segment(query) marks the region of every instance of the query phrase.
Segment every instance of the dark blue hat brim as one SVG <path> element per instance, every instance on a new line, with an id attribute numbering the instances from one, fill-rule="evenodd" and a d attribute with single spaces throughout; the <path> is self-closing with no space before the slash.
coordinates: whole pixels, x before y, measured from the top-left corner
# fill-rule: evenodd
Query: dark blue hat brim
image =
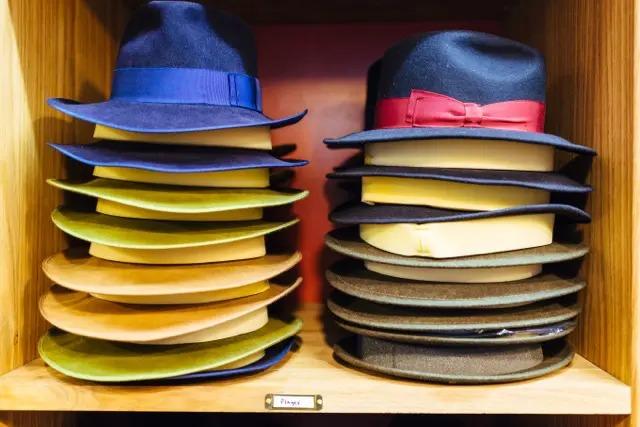
<path id="1" fill-rule="evenodd" d="M 301 160 L 283 161 L 266 151 L 258 150 L 182 145 L 172 145 L 107 141 L 100 141 L 95 143 L 78 145 L 60 144 L 50 144 L 54 149 L 75 160 L 91 166 L 135 168 L 159 172 L 174 173 L 194 173 L 236 170 L 254 168 L 275 168 L 304 166 L 309 162 Z"/>
<path id="2" fill-rule="evenodd" d="M 587 193 L 591 191 L 591 187 L 579 183 L 563 175 L 550 172 L 539 172 L 496 170 L 464 169 L 431 168 L 409 167 L 378 166 L 359 166 L 339 169 L 327 175 L 330 178 L 347 179 L 360 178 L 366 176 L 377 176 L 407 178 L 432 179 L 470 184 L 514 186 L 544 190 L 554 192 Z"/>
<path id="3" fill-rule="evenodd" d="M 364 203 L 349 203 L 339 207 L 330 213 L 330 220 L 335 223 L 349 225 L 360 224 L 427 223 L 448 222 L 529 214 L 542 214 L 549 213 L 562 216 L 572 222 L 585 223 L 591 220 L 589 214 L 580 209 L 569 205 L 557 204 L 526 205 L 496 210 L 475 212 L 458 211 L 419 206 L 380 204 L 369 205 Z"/>
<path id="4" fill-rule="evenodd" d="M 480 139 L 503 140 L 552 146 L 559 149 L 579 154 L 596 155 L 595 151 L 588 147 L 575 144 L 555 135 L 543 133 L 528 132 L 483 128 L 473 128 L 425 127 L 423 128 L 393 128 L 368 130 L 354 133 L 336 139 L 325 139 L 325 143 L 332 148 L 351 148 L 358 147 L 365 143 L 382 142 L 390 142 L 402 140 L 420 140 L 456 138 L 467 139 Z"/>
<path id="5" fill-rule="evenodd" d="M 243 367 L 225 370 L 198 372 L 169 378 L 160 382 L 167 382 L 185 380 L 214 379 L 220 379 L 232 377 L 240 375 L 246 375 L 260 372 L 272 367 L 282 361 L 292 349 L 295 339 L 290 338 L 267 349 L 263 358 L 249 365 Z"/>
<path id="6" fill-rule="evenodd" d="M 146 103 L 113 100 L 97 103 L 83 104 L 73 100 L 58 98 L 52 98 L 47 101 L 51 107 L 75 118 L 93 123 L 127 131 L 160 133 L 204 131 L 246 127 L 268 126 L 272 128 L 277 128 L 296 123 L 306 115 L 306 110 L 291 116 L 279 119 L 272 119 L 257 111 L 240 107 L 198 104 Z"/>

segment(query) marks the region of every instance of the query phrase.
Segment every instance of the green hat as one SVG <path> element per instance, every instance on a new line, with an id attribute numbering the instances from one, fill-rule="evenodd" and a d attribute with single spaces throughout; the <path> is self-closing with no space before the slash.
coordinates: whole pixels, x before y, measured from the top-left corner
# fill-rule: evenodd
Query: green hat
<path id="1" fill-rule="evenodd" d="M 131 219 L 75 210 L 65 207 L 60 207 L 52 212 L 52 220 L 61 230 L 77 238 L 91 242 L 113 247 L 136 249 L 168 249 L 194 247 L 226 243 L 263 236 L 296 224 L 300 220 L 296 219 L 285 222 L 252 221 L 234 222 L 185 222 Z"/>
<path id="2" fill-rule="evenodd" d="M 573 348 L 564 340 L 558 340 L 541 344 L 533 344 L 491 347 L 452 347 L 430 346 L 391 342 L 374 338 L 354 336 L 343 340 L 334 346 L 334 353 L 337 358 L 357 368 L 388 375 L 432 382 L 458 384 L 483 384 L 513 382 L 538 377 L 552 372 L 569 364 L 574 356 Z"/>
<path id="3" fill-rule="evenodd" d="M 269 207 L 287 204 L 303 199 L 308 195 L 308 191 L 294 190 L 283 190 L 277 191 L 269 189 L 239 188 L 230 189 L 149 184 L 99 178 L 86 182 L 81 182 L 66 180 L 48 179 L 48 183 L 60 189 L 129 206 L 156 211 L 191 214 L 219 212 L 231 210 Z"/>
<path id="4" fill-rule="evenodd" d="M 165 378 L 213 369 L 240 360 L 265 349 L 296 334 L 302 326 L 302 321 L 297 319 L 286 321 L 271 318 L 265 326 L 253 332 L 243 335 L 212 342 L 163 346 L 116 343 L 83 337 L 53 329 L 41 338 L 38 344 L 38 350 L 41 357 L 52 368 L 68 376 L 81 379 L 104 382 L 119 382 L 149 380 Z"/>

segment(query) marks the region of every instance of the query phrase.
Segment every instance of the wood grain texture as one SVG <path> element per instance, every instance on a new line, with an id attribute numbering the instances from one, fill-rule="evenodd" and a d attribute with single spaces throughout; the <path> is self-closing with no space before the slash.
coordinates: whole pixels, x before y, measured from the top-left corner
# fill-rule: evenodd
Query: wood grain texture
<path id="1" fill-rule="evenodd" d="M 423 383 L 379 376 L 346 367 L 332 358 L 331 343 L 336 336 L 331 329 L 326 336 L 322 306 L 308 304 L 299 314 L 305 323 L 301 333 L 302 347 L 276 368 L 254 376 L 185 385 L 159 386 L 109 386 L 70 379 L 55 372 L 38 360 L 0 377 L 0 410 L 9 408 L 21 410 L 112 411 L 264 412 L 264 398 L 267 393 L 322 394 L 324 403 L 323 413 L 448 413 L 465 414 L 482 413 L 493 414 L 508 413 L 523 414 L 528 413 L 625 414 L 630 411 L 630 388 L 579 356 L 574 361 L 569 368 L 538 379 L 511 384 L 479 386 L 452 386 Z"/>
<path id="2" fill-rule="evenodd" d="M 45 146 L 47 141 L 71 143 L 86 140 L 90 135 L 91 128 L 53 113 L 44 101 L 52 96 L 78 97 L 83 99 L 103 97 L 110 81 L 110 69 L 115 46 L 111 32 L 118 31 L 121 14 L 115 6 L 97 1 L 47 0 L 29 1 L 13 0 L 0 2 L 0 34 L 4 63 L 0 71 L 0 96 L 4 100 L 0 117 L 0 129 L 2 133 L 0 177 L 0 200 L 3 210 L 0 228 L 0 310 L 3 314 L 0 330 L 0 372 L 22 365 L 35 357 L 35 343 L 45 325 L 37 310 L 37 299 L 49 284 L 40 269 L 42 259 L 63 247 L 62 234 L 56 230 L 49 218 L 51 211 L 61 200 L 61 193 L 46 185 L 45 178 L 63 176 L 65 172 L 61 157 Z"/>
<path id="3" fill-rule="evenodd" d="M 638 254 L 637 235 L 638 173 L 634 171 L 634 152 L 638 150 L 634 130 L 638 122 L 634 115 L 634 31 L 634 0 L 591 1 L 587 0 L 550 0 L 542 2 L 521 1 L 521 7 L 514 11 L 511 21 L 513 32 L 523 40 L 540 48 L 546 55 L 548 71 L 547 131 L 596 149 L 599 155 L 594 162 L 590 181 L 595 189 L 588 208 L 593 216 L 593 223 L 586 228 L 585 238 L 592 247 L 583 271 L 588 283 L 581 323 L 573 338 L 579 352 L 589 360 L 636 389 L 638 385 L 635 371 L 638 363 L 637 346 L 638 308 L 637 281 Z M 589 426 L 638 425 L 637 419 L 602 417 L 596 418 L 564 417 L 545 420 L 554 425 Z M 531 425 L 536 425 L 536 418 L 531 418 Z"/>
<path id="4" fill-rule="evenodd" d="M 76 416 L 74 413 L 54 412 L 10 412 L 0 413 L 0 426 L 23 427 L 74 427 L 77 425 L 76 420 Z"/>
<path id="5" fill-rule="evenodd" d="M 118 2 L 104 2 L 96 0 L 0 0 L 0 49 L 4 63 L 0 70 L 0 97 L 3 101 L 0 120 L 0 208 L 3 213 L 0 219 L 0 357 L 0 373 L 30 362 L 36 355 L 36 341 L 47 326 L 37 311 L 37 300 L 49 285 L 40 268 L 41 260 L 64 246 L 63 234 L 58 232 L 49 219 L 50 212 L 61 200 L 61 193 L 46 185 L 45 179 L 65 175 L 62 158 L 44 145 L 48 141 L 71 143 L 84 141 L 90 136 L 91 128 L 56 114 L 44 103 L 47 97 L 58 96 L 97 99 L 103 97 L 110 82 L 110 69 L 126 8 Z M 0 425 L 22 426 L 41 425 L 69 425 L 69 417 L 47 414 L 0 414 Z"/>
<path id="6" fill-rule="evenodd" d="M 632 155 L 633 173 L 632 182 L 636 184 L 633 187 L 633 207 L 632 214 L 633 226 L 632 230 L 633 246 L 632 303 L 634 307 L 634 312 L 631 318 L 632 338 L 631 363 L 632 406 L 633 410 L 630 422 L 631 426 L 636 427 L 640 426 L 640 289 L 638 285 L 640 281 L 640 187 L 640 162 L 637 161 L 640 157 L 640 30 L 640 3 L 636 0 L 632 4 L 633 10 L 633 100 L 632 106 L 633 130 L 633 151 Z"/>
<path id="7" fill-rule="evenodd" d="M 492 20 L 504 17 L 510 6 L 519 0 L 485 0 L 481 2 L 474 0 L 458 0 L 455 7 L 451 7 L 450 1 L 446 0 L 410 1 L 399 6 L 396 0 L 328 0 L 316 1 L 282 0 L 259 1 L 255 0 L 198 0 L 199 2 L 211 5 L 242 17 L 251 24 L 319 24 L 377 22 L 443 21 L 464 20 Z M 134 9 L 148 0 L 125 0 Z"/>

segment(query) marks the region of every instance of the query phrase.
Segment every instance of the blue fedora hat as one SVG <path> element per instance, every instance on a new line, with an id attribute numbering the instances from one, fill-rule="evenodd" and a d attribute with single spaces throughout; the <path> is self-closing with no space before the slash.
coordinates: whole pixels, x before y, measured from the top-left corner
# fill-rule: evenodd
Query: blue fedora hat
<path id="1" fill-rule="evenodd" d="M 53 148 L 68 157 L 87 165 L 92 166 L 133 168 L 166 173 L 191 173 L 216 172 L 257 168 L 284 168 L 305 166 L 308 162 L 304 160 L 283 160 L 263 150 L 199 146 L 182 146 L 158 144 L 119 142 L 104 140 L 88 144 L 48 144 Z"/>
<path id="2" fill-rule="evenodd" d="M 508 216 L 549 213 L 561 216 L 569 222 L 578 223 L 588 223 L 592 220 L 588 213 L 576 207 L 570 205 L 550 203 L 546 204 L 526 205 L 486 211 L 460 211 L 422 206 L 381 204 L 377 203 L 372 205 L 362 202 L 349 202 L 336 208 L 330 213 L 329 218 L 332 222 L 345 225 L 410 223 L 421 224 L 470 220 Z"/>
<path id="3" fill-rule="evenodd" d="M 305 115 L 306 111 L 280 119 L 271 119 L 262 113 L 261 89 L 257 78 L 256 51 L 252 32 L 246 24 L 238 18 L 193 2 L 179 1 L 152 1 L 142 6 L 134 15 L 127 27 L 121 44 L 114 75 L 110 99 L 104 102 L 83 104 L 73 100 L 57 98 L 47 100 L 50 106 L 79 119 L 106 126 L 134 132 L 178 132 L 214 130 L 228 128 L 262 126 L 279 127 L 295 123 Z"/>
<path id="4" fill-rule="evenodd" d="M 379 76 L 375 82 L 377 89 L 374 128 L 325 141 L 332 148 L 356 147 L 369 142 L 388 142 L 400 140 L 425 140 L 454 138 L 506 140 L 551 146 L 574 153 L 592 155 L 596 152 L 588 147 L 575 144 L 564 139 L 544 132 L 546 74 L 544 58 L 537 50 L 515 41 L 489 34 L 471 31 L 456 30 L 425 33 L 403 41 L 388 50 L 381 59 Z"/>

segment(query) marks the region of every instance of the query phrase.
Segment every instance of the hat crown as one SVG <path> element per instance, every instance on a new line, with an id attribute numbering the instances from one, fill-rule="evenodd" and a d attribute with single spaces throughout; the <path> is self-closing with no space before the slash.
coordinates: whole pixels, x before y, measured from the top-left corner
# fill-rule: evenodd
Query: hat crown
<path id="1" fill-rule="evenodd" d="M 252 32 L 246 23 L 238 18 L 197 3 L 182 1 L 152 1 L 140 7 L 129 22 L 125 31 L 117 60 L 117 68 L 201 68 L 233 73 L 247 74 L 255 77 L 257 73 L 255 44 Z"/>
<path id="2" fill-rule="evenodd" d="M 489 34 L 471 31 L 439 31 L 422 34 L 404 41 L 389 49 L 382 59 L 378 90 L 378 99 L 409 97 L 413 89 L 422 90 L 446 95 L 464 102 L 476 103 L 482 105 L 511 100 L 528 100 L 544 102 L 546 78 L 544 57 L 535 49 L 515 41 Z"/>

